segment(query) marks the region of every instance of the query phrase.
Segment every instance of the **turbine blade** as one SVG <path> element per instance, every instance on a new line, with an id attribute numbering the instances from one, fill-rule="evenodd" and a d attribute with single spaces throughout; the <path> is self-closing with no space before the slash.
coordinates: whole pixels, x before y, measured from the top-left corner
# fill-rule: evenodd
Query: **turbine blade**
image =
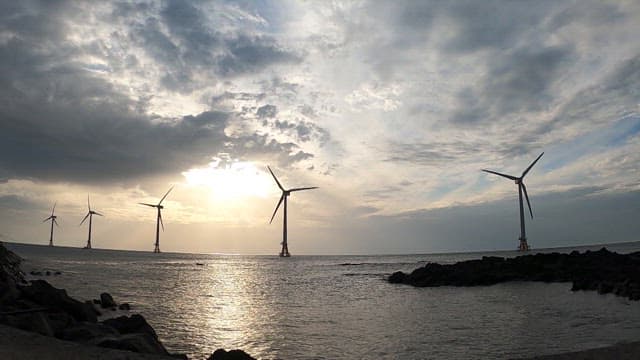
<path id="1" fill-rule="evenodd" d="M 89 196 L 88 194 L 87 199 L 88 207 L 89 211 L 91 211 L 90 204 Z"/>
<path id="2" fill-rule="evenodd" d="M 57 202 L 55 202 L 53 207 L 52 210 L 52 215 L 51 213 L 52 217 L 54 214 L 55 208 L 57 204 Z"/>
<path id="3" fill-rule="evenodd" d="M 289 190 L 289 192 L 293 192 L 297 191 L 313 189 L 317 189 L 319 187 L 304 187 L 302 188 L 294 188 Z"/>
<path id="4" fill-rule="evenodd" d="M 158 206 L 158 205 L 151 204 L 145 203 L 139 203 L 139 204 L 148 206 L 153 207 L 154 207 L 154 208 Z"/>
<path id="5" fill-rule="evenodd" d="M 529 166 L 526 170 L 522 173 L 521 178 L 525 178 L 524 177 L 530 170 L 535 164 L 544 154 L 544 152 L 542 152 Z"/>
<path id="6" fill-rule="evenodd" d="M 164 227 L 162 217 L 160 212 L 158 215 L 159 221 L 163 231 L 164 231 Z"/>
<path id="7" fill-rule="evenodd" d="M 79 226 L 83 224 L 86 219 L 90 216 L 90 213 L 87 213 L 87 214 L 83 219 L 79 225 Z"/>
<path id="8" fill-rule="evenodd" d="M 159 206 L 162 202 L 172 190 L 174 187 L 173 185 L 167 192 L 164 196 L 163 196 L 158 204 Z"/>
<path id="9" fill-rule="evenodd" d="M 43 220 L 43 223 L 46 222 L 51 219 L 51 216 Z"/>
<path id="10" fill-rule="evenodd" d="M 507 178 L 512 180 L 516 180 L 517 178 L 513 176 L 504 174 L 497 172 L 489 170 L 483 169 L 482 170 L 482 171 L 490 173 Z"/>
<path id="11" fill-rule="evenodd" d="M 281 196 L 279 201 L 273 213 L 272 217 L 270 221 L 270 225 L 271 224 L 276 214 L 278 209 L 282 202 L 285 196 L 283 192 L 283 195 Z"/>
<path id="12" fill-rule="evenodd" d="M 53 219 L 53 221 L 58 228 L 59 226 L 57 222 L 56 219 Z"/>
<path id="13" fill-rule="evenodd" d="M 273 177 L 279 188 L 283 191 L 285 191 L 285 190 L 276 177 L 272 171 L 269 166 L 267 166 L 269 171 Z"/>
<path id="14" fill-rule="evenodd" d="M 527 192 L 525 184 L 522 182 L 521 181 L 521 186 L 522 186 L 527 203 L 530 213 L 532 220 L 533 218 L 532 209 L 530 203 Z"/>
<path id="15" fill-rule="evenodd" d="M 94 211 L 93 213 L 100 216 L 105 216 L 102 214 Z"/>

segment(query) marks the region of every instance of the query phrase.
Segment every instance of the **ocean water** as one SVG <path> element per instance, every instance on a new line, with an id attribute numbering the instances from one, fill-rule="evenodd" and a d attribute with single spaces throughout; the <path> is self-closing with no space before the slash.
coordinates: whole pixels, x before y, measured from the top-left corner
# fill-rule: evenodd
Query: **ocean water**
<path id="1" fill-rule="evenodd" d="M 428 262 L 449 263 L 488 255 L 517 256 L 515 252 L 421 255 L 375 256 L 294 256 L 285 260 L 275 256 L 250 256 L 162 253 L 158 254 L 141 252 L 37 246 L 7 243 L 7 247 L 25 258 L 24 270 L 59 270 L 63 275 L 43 277 L 55 286 L 67 289 L 70 295 L 83 300 L 97 298 L 101 292 L 109 291 L 117 302 L 130 302 L 134 311 L 144 315 L 170 351 L 185 353 L 196 359 L 203 359 L 217 348 L 239 348 L 260 359 L 442 359 L 517 358 L 585 349 L 640 339 L 640 303 L 609 295 L 599 295 L 594 292 L 571 292 L 569 283 L 538 283 L 516 282 L 484 287 L 459 287 L 417 288 L 389 283 L 384 279 L 395 270 L 409 271 Z M 628 252 L 640 250 L 640 242 L 607 246 L 611 251 Z"/>

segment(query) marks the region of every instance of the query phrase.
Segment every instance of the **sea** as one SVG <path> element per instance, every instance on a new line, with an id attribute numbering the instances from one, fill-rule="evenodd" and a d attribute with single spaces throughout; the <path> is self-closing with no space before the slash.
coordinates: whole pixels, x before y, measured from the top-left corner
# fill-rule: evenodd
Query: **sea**
<path id="1" fill-rule="evenodd" d="M 580 350 L 640 340 L 640 303 L 612 295 L 600 295 L 595 292 L 571 292 L 571 283 L 510 282 L 491 286 L 418 288 L 386 282 L 386 278 L 395 271 L 409 272 L 429 262 L 449 263 L 488 256 L 510 257 L 520 255 L 516 252 L 357 256 L 295 256 L 291 257 L 165 253 L 72 248 L 4 243 L 24 259 L 23 271 L 60 271 L 60 275 L 29 277 L 43 278 L 79 300 L 96 299 L 103 292 L 109 292 L 118 303 L 128 302 L 134 312 L 142 314 L 154 328 L 168 351 L 187 354 L 193 359 L 204 359 L 218 348 L 242 349 L 258 359 L 481 359 L 522 358 Z M 610 250 L 622 253 L 640 251 L 640 242 L 605 245 Z M 537 250 L 542 252 L 599 250 L 599 246 Z"/>

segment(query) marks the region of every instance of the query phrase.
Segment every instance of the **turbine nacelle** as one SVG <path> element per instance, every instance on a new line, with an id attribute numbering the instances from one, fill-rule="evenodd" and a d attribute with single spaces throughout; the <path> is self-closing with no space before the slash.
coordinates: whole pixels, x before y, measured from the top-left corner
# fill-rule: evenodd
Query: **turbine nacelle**
<path id="1" fill-rule="evenodd" d="M 522 183 L 522 178 L 518 178 L 514 180 L 514 182 L 517 186 L 518 185 Z"/>

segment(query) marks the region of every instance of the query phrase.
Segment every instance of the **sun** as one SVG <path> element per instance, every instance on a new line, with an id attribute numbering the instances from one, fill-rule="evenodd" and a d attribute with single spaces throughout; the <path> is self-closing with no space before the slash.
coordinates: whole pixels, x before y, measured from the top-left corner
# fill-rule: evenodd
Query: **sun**
<path id="1" fill-rule="evenodd" d="M 270 181 L 270 177 L 262 170 L 257 167 L 254 163 L 238 161 L 224 161 L 220 159 L 216 159 L 207 166 L 202 168 L 194 168 L 182 173 L 185 178 L 188 185 L 207 188 L 215 198 L 222 199 L 234 199 L 250 197 L 259 197 L 263 198 L 267 197 L 272 189 L 273 185 Z"/>

